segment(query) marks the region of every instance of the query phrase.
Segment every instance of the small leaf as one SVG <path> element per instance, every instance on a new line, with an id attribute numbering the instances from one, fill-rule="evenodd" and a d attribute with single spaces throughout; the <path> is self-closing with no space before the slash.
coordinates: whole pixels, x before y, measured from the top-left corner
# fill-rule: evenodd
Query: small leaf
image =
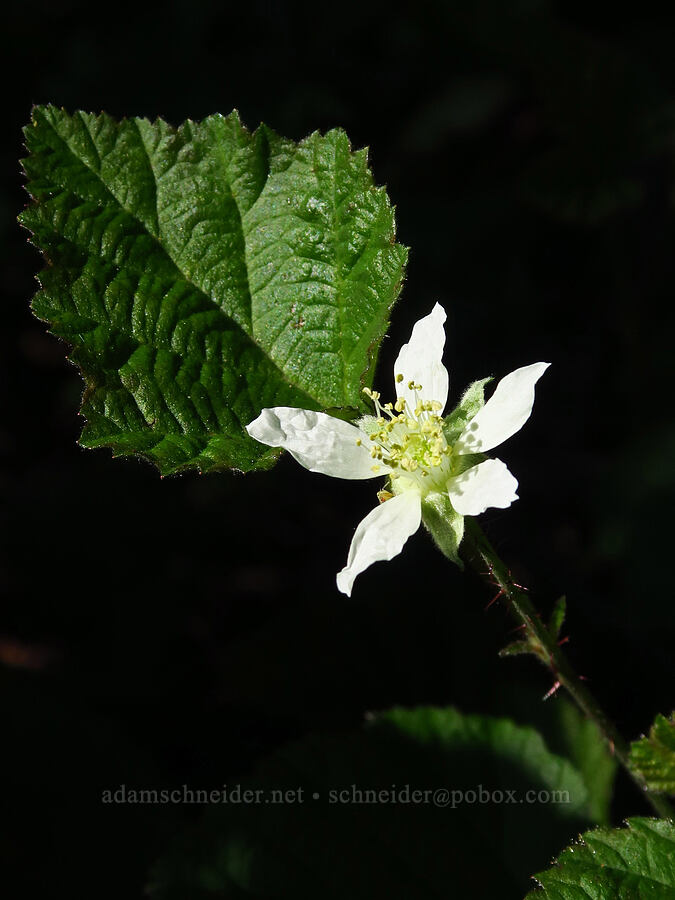
<path id="1" fill-rule="evenodd" d="M 451 444 L 457 440 L 466 426 L 475 416 L 484 405 L 484 391 L 485 385 L 492 381 L 492 376 L 475 382 L 468 387 L 459 403 L 451 413 L 444 418 L 443 429 L 447 442 Z"/>
<path id="2" fill-rule="evenodd" d="M 49 106 L 35 108 L 31 125 L 25 131 L 29 155 L 24 162 L 32 203 L 20 218 L 48 260 L 32 310 L 73 347 L 72 357 L 85 377 L 83 447 L 109 446 L 119 455 L 139 454 L 155 463 L 163 474 L 190 468 L 205 470 L 233 467 L 244 470 L 269 467 L 280 454 L 252 440 L 243 428 L 266 406 L 285 405 L 317 409 L 359 407 L 361 386 L 371 383 L 377 351 L 402 280 L 407 250 L 394 243 L 394 215 L 384 189 L 374 187 L 364 150 L 353 152 L 343 131 L 315 134 L 295 145 L 263 126 L 249 134 L 235 113 L 172 127 L 160 120 L 128 119 L 117 122 L 105 115 L 73 114 Z"/>
<path id="3" fill-rule="evenodd" d="M 534 729 L 518 727 L 508 720 L 462 714 L 452 709 L 423 708 L 414 710 L 398 709 L 372 716 L 361 733 L 315 736 L 281 749 L 240 787 L 260 791 L 258 803 L 222 803 L 208 808 L 205 818 L 168 853 L 152 874 L 151 896 L 168 900 L 205 900 L 209 898 L 384 898 L 406 900 L 452 896 L 519 897 L 525 892 L 529 875 L 538 865 L 545 865 L 556 845 L 582 822 L 587 791 L 572 764 L 550 753 Z M 271 791 L 294 791 L 295 802 L 271 803 Z"/>
<path id="4" fill-rule="evenodd" d="M 532 647 L 525 641 L 517 641 L 502 648 L 499 652 L 499 656 L 504 657 L 529 654 L 533 653 Z"/>
<path id="5" fill-rule="evenodd" d="M 607 900 L 611 898 L 653 898 L 663 900 L 675 898 L 675 827 L 671 821 L 644 818 L 634 818 L 627 821 L 627 828 L 609 830 L 604 828 L 582 834 L 579 842 L 563 851 L 553 868 L 534 876 L 541 886 L 527 896 L 533 900 Z"/>
<path id="6" fill-rule="evenodd" d="M 551 636 L 556 640 L 559 638 L 562 627 L 564 623 L 566 612 L 566 596 L 561 596 L 556 602 L 549 621 L 548 629 Z"/>
<path id="7" fill-rule="evenodd" d="M 633 770 L 643 777 L 650 790 L 675 794 L 675 711 L 669 719 L 661 715 L 657 715 L 648 736 L 631 744 L 630 763 Z"/>

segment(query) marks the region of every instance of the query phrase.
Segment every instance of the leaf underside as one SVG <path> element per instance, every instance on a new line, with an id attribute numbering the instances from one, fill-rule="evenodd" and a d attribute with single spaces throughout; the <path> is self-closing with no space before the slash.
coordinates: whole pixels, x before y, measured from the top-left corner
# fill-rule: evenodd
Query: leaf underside
<path id="1" fill-rule="evenodd" d="M 280 453 L 253 441 L 243 429 L 264 407 L 284 405 L 314 409 L 359 408 L 361 386 L 371 383 L 378 348 L 401 285 L 407 250 L 394 242 L 394 213 L 383 188 L 374 187 L 365 150 L 352 152 L 345 132 L 314 133 L 298 144 L 281 138 L 263 124 L 252 134 L 243 127 L 236 112 L 174 127 L 164 122 L 67 112 L 50 106 L 36 107 L 25 133 L 29 156 L 23 161 L 32 202 L 20 218 L 47 260 L 33 304 L 33 312 L 73 347 L 71 356 L 84 377 L 82 446 L 109 446 L 117 455 L 140 455 L 154 462 L 164 475 L 193 467 L 202 471 L 235 468 L 244 471 L 271 466 Z"/>
<path id="2" fill-rule="evenodd" d="M 675 898 L 675 827 L 671 821 L 642 818 L 634 818 L 627 821 L 627 827 L 619 829 L 599 829 L 582 834 L 581 843 L 565 849 L 552 869 L 535 876 L 542 888 L 528 894 L 528 900 L 625 900 L 668 900 Z"/>

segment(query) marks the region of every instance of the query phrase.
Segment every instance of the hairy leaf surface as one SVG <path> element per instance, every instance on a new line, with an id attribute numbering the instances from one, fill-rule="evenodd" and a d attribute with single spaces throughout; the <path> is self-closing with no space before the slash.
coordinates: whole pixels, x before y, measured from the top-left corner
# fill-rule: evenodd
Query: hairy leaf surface
<path id="1" fill-rule="evenodd" d="M 371 383 L 377 350 L 402 281 L 407 250 L 394 242 L 394 215 L 384 189 L 374 186 L 364 150 L 353 152 L 343 131 L 314 134 L 297 144 L 281 138 L 264 125 L 250 134 L 234 113 L 172 127 L 160 120 L 128 119 L 117 122 L 105 115 L 70 114 L 50 106 L 35 108 L 31 125 L 26 128 L 28 189 L 33 201 L 21 218 L 47 259 L 33 311 L 74 348 L 71 357 L 85 377 L 83 447 L 109 446 L 118 454 L 139 454 L 153 461 L 164 474 L 188 468 L 247 470 L 271 466 L 279 453 L 254 442 L 243 429 L 265 406 L 284 405 L 323 409 L 359 407 L 361 386 Z"/>
<path id="2" fill-rule="evenodd" d="M 657 900 L 672 900 L 675 896 L 675 826 L 670 821 L 641 818 L 634 818 L 627 821 L 627 827 L 619 829 L 602 828 L 583 834 L 579 843 L 565 849 L 552 868 L 535 876 L 541 887 L 528 895 L 529 900 L 625 900 L 629 898 L 653 898 Z"/>

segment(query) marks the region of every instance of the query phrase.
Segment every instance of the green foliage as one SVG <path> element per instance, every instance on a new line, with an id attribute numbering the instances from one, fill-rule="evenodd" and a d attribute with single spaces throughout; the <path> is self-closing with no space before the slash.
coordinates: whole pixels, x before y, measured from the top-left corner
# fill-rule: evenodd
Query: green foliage
<path id="1" fill-rule="evenodd" d="M 630 763 L 632 768 L 643 777 L 650 790 L 675 793 L 675 711 L 668 719 L 662 715 L 657 715 L 648 736 L 631 744 Z"/>
<path id="2" fill-rule="evenodd" d="M 564 755 L 572 761 L 581 774 L 589 794 L 588 812 L 591 819 L 601 825 L 609 822 L 611 801 L 615 777 L 618 767 L 616 757 L 611 754 L 595 723 L 586 717 L 570 702 L 564 700 L 556 706 L 557 718 L 557 734 L 560 745 L 560 750 L 555 742 L 551 744 L 552 748 Z"/>
<path id="3" fill-rule="evenodd" d="M 505 685 L 505 692 L 500 699 L 500 707 L 518 723 L 525 723 L 537 729 L 552 752 L 570 760 L 583 778 L 588 794 L 587 815 L 597 825 L 609 824 L 612 794 L 618 763 L 616 756 L 611 753 L 606 741 L 593 721 L 587 718 L 566 695 L 563 688 L 543 703 L 541 687 L 536 688 L 526 682 L 517 681 Z M 502 651 L 502 655 L 512 655 L 516 650 L 506 654 Z"/>
<path id="4" fill-rule="evenodd" d="M 670 821 L 634 817 L 627 822 L 628 827 L 620 829 L 599 829 L 583 834 L 579 843 L 564 850 L 554 867 L 535 876 L 541 887 L 527 896 L 532 900 L 628 900 L 632 898 L 653 898 L 657 900 L 672 900 L 675 896 L 675 828 Z"/>
<path id="5" fill-rule="evenodd" d="M 517 641 L 503 647 L 499 652 L 499 656 L 506 657 L 531 654 L 533 652 L 530 644 L 525 641 Z"/>
<path id="6" fill-rule="evenodd" d="M 565 621 L 566 609 L 566 596 L 561 596 L 556 602 L 550 617 L 548 625 L 549 632 L 552 638 L 556 640 L 560 637 L 561 630 Z"/>
<path id="7" fill-rule="evenodd" d="M 464 715 L 452 709 L 423 708 L 415 710 L 397 709 L 372 717 L 361 734 L 312 737 L 278 751 L 242 788 L 262 790 L 260 803 L 209 806 L 205 819 L 155 868 L 150 894 L 162 900 L 223 897 L 368 898 L 383 896 L 390 900 L 450 896 L 523 897 L 530 873 L 545 863 L 583 820 L 587 796 L 581 777 L 570 763 L 552 754 L 534 729 L 518 727 L 508 720 Z M 295 792 L 303 788 L 302 802 L 271 803 L 271 790 Z M 559 790 L 558 802 L 526 801 L 527 791 L 545 791 L 548 798 Z M 379 802 L 367 801 L 366 791 L 383 793 Z M 414 801 L 414 791 L 427 792 L 427 800 Z M 392 790 L 403 792 L 395 802 Z M 340 795 L 352 802 L 337 802 Z"/>
<path id="8" fill-rule="evenodd" d="M 111 446 L 116 454 L 140 454 L 155 463 L 163 474 L 188 468 L 249 470 L 271 466 L 279 453 L 254 442 L 243 429 L 265 406 L 286 405 L 317 409 L 359 407 L 361 386 L 371 383 L 377 350 L 402 281 L 407 251 L 394 242 L 394 215 L 384 189 L 374 187 L 364 150 L 352 152 L 346 135 L 339 130 L 313 135 L 297 144 L 281 138 L 264 125 L 249 134 L 235 113 L 185 123 L 176 130 L 161 120 L 127 119 L 117 122 L 105 115 L 70 114 L 51 106 L 36 108 L 25 132 L 29 155 L 24 162 L 32 203 L 20 217 L 47 259 L 33 311 L 74 348 L 71 357 L 85 377 L 83 447 Z"/>

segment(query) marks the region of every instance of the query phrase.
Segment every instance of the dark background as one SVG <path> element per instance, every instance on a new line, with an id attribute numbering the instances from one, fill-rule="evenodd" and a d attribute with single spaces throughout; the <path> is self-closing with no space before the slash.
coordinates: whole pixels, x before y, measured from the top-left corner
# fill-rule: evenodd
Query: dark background
<path id="1" fill-rule="evenodd" d="M 511 624 L 500 607 L 485 613 L 486 588 L 448 565 L 421 531 L 396 561 L 369 569 L 348 601 L 334 587 L 355 526 L 374 504 L 370 487 L 308 474 L 287 457 L 271 474 L 160 478 L 150 465 L 77 449 L 80 380 L 60 345 L 28 311 L 40 258 L 14 221 L 25 201 L 18 161 L 32 102 L 180 121 L 237 108 L 250 128 L 262 120 L 292 139 L 340 124 L 356 146 L 369 145 L 373 172 L 397 206 L 398 238 L 411 248 L 406 284 L 381 353 L 377 387 L 388 393 L 392 360 L 415 320 L 439 300 L 449 310 L 447 356 L 455 398 L 471 380 L 544 359 L 554 363 L 538 387 L 533 419 L 500 453 L 521 482 L 520 500 L 511 510 L 486 513 L 483 525 L 543 611 L 566 592 L 570 656 L 629 737 L 673 706 L 671 521 L 675 487 L 671 373 L 674 284 L 673 148 L 675 137 L 673 23 L 644 3 L 623 14 L 608 4 L 464 1 L 411 4 L 408 13 L 394 13 L 390 3 L 330 4 L 167 2 L 96 6 L 66 0 L 10 7 L 3 15 L 4 82 L 0 262 L 3 305 L 0 441 L 3 536 L 0 694 L 6 835 L 0 867 L 16 862 L 27 893 L 47 883 L 81 896 L 140 897 L 148 866 L 195 810 L 160 807 L 102 807 L 100 791 L 120 784 L 209 786 L 236 781 L 282 743 L 307 733 L 357 729 L 366 711 L 395 705 L 452 704 L 467 712 L 509 713 L 534 722 L 550 680 L 533 662 L 497 660 Z M 620 780 L 613 818 L 648 812 L 638 795 Z M 516 700 L 526 682 L 536 687 L 530 707 Z"/>

